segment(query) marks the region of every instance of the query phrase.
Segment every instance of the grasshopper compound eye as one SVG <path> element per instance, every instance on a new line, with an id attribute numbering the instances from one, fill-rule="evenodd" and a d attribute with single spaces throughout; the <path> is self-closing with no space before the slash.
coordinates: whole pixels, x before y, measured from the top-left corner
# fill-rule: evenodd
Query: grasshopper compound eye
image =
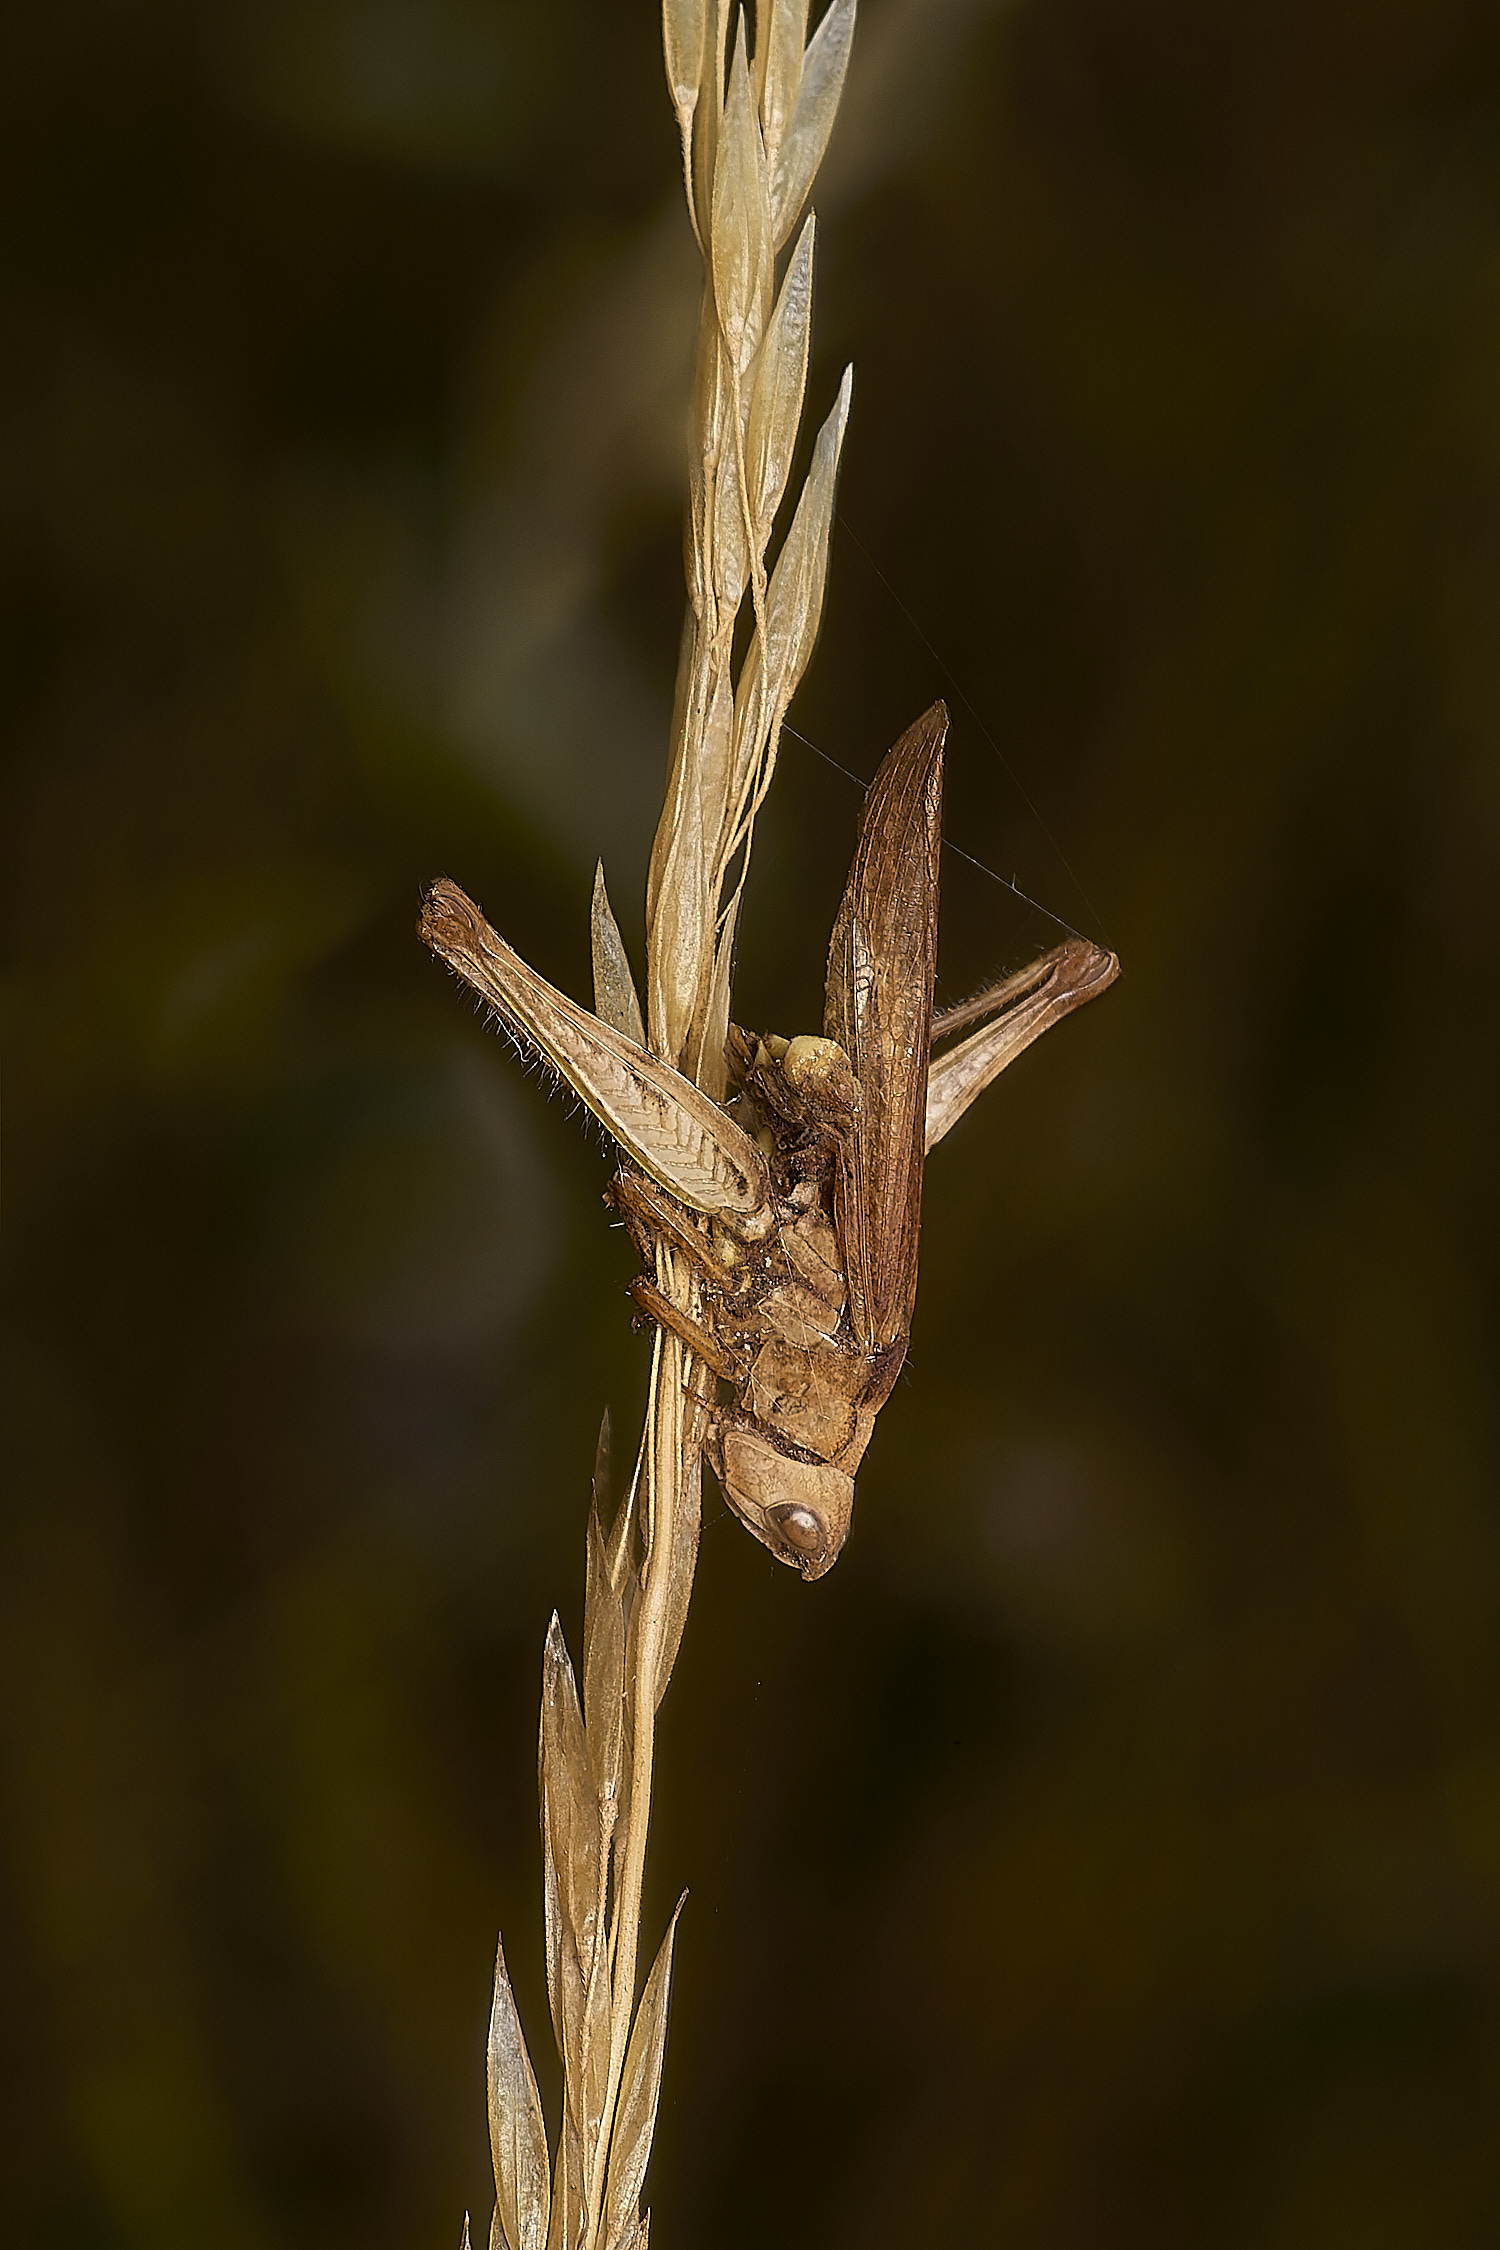
<path id="1" fill-rule="evenodd" d="M 819 1555 L 826 1544 L 827 1534 L 823 1524 L 810 1508 L 794 1503 L 771 1508 L 767 1512 L 768 1518 L 785 1542 L 801 1556 L 811 1559 Z"/>
<path id="2" fill-rule="evenodd" d="M 786 1456 L 758 1427 L 732 1424 L 722 1430 L 714 1460 L 726 1498 L 736 1515 L 780 1562 L 797 1569 L 805 1579 L 818 1579 L 833 1565 L 848 1533 L 854 1490 L 853 1477 L 828 1462 L 810 1462 Z"/>

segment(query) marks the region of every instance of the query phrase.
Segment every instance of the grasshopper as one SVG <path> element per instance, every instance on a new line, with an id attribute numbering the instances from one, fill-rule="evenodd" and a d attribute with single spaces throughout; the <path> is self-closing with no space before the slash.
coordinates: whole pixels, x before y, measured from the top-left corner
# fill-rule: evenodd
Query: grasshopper
<path id="1" fill-rule="evenodd" d="M 835 1562 L 850 1528 L 855 1472 L 903 1364 L 914 1310 L 924 1158 L 993 1079 L 1048 1027 L 1107 988 L 1120 971 L 1113 953 L 1072 939 L 969 1002 L 933 1017 L 946 708 L 938 702 L 889 751 L 866 798 L 854 861 L 830 942 L 823 1036 L 757 1037 L 730 1026 L 727 1099 L 722 1106 L 636 1039 L 577 1005 L 528 968 L 451 881 L 438 880 L 423 899 L 422 939 L 555 1066 L 617 1143 L 625 1160 L 608 1193 L 658 1280 L 638 1276 L 630 1290 L 642 1314 L 679 1335 L 698 1364 L 702 1441 L 732 1510 L 777 1558 L 815 1580 Z M 659 1286 L 666 1251 L 690 1280 L 687 1306 Z M 970 1033 L 938 1056 L 933 1043 Z"/>

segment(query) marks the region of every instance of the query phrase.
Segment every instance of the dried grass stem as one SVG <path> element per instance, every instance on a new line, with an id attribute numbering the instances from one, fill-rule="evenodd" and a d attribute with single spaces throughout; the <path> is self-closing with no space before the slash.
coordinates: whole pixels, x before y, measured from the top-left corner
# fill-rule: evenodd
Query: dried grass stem
<path id="1" fill-rule="evenodd" d="M 853 31 L 855 0 L 834 0 L 809 43 L 806 0 L 761 0 L 753 59 L 741 17 L 730 56 L 728 0 L 664 0 L 663 41 L 668 85 L 678 126 L 689 217 L 706 263 L 689 466 L 687 603 L 674 704 L 668 785 L 648 878 L 647 1008 L 641 1012 L 600 873 L 593 905 L 598 1020 L 682 1073 L 714 1104 L 724 1097 L 732 956 L 757 815 L 774 771 L 782 719 L 813 647 L 821 612 L 835 480 L 851 387 L 846 371 L 773 569 L 766 562 L 796 443 L 807 369 L 815 227 L 809 214 L 776 289 L 776 258 L 799 220 L 833 123 Z M 638 2208 L 660 2091 L 675 1915 L 637 2002 L 642 1894 L 653 1783 L 655 1719 L 680 1644 L 697 1553 L 706 1373 L 671 1326 L 657 1327 L 646 1418 L 631 1489 L 606 1533 L 606 1474 L 598 1475 L 590 1518 L 582 1700 L 556 1618 L 547 1637 L 539 1750 L 549 1997 L 564 2076 L 564 2113 L 552 2159 L 503 1957 L 498 1955 L 488 2056 L 497 2198 L 490 2250 L 645 2250 L 649 2220 Z M 692 1259 L 660 1240 L 654 1258 L 663 1311 L 695 1324 L 701 1290 Z M 735 626 L 748 591 L 755 629 L 737 680 L 731 671 Z M 506 950 L 507 990 L 531 974 Z M 566 1075 L 569 1053 L 535 1034 Z"/>

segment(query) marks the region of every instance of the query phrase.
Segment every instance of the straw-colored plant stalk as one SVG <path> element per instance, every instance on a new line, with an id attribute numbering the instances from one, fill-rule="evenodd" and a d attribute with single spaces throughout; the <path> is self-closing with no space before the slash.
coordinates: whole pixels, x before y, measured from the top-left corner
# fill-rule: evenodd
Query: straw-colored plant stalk
<path id="1" fill-rule="evenodd" d="M 648 874 L 648 1000 L 644 1020 L 601 875 L 594 893 L 593 946 L 597 1014 L 722 1101 L 735 932 L 758 811 L 773 774 L 782 722 L 819 630 L 837 467 L 851 391 L 846 371 L 773 568 L 766 561 L 799 430 L 808 355 L 815 222 L 808 212 L 777 284 L 777 259 L 798 225 L 832 128 L 853 35 L 855 0 L 833 0 L 809 43 L 806 0 L 760 0 L 752 57 L 742 16 L 731 30 L 727 0 L 664 0 L 667 77 L 681 136 L 689 216 L 705 260 L 705 285 L 694 386 L 686 549 L 688 597 L 675 697 L 667 795 Z M 539 1755 L 548 1994 L 565 2087 L 562 2123 L 552 2151 L 502 1952 L 497 1957 L 487 2073 L 496 2194 L 490 2250 L 644 2250 L 650 2218 L 639 2210 L 661 2085 L 675 1913 L 637 2002 L 641 1899 L 652 1785 L 655 1717 L 682 1638 L 698 1546 L 706 1376 L 676 1333 L 656 1329 L 646 1423 L 630 1489 L 609 1528 L 606 1424 L 588 1527 L 583 1699 L 555 1616 L 545 1649 Z M 691 1323 L 700 1315 L 700 1284 L 689 1263 L 664 1242 L 656 1250 L 656 1286 Z M 756 623 L 737 680 L 731 659 L 736 622 L 748 596 Z"/>

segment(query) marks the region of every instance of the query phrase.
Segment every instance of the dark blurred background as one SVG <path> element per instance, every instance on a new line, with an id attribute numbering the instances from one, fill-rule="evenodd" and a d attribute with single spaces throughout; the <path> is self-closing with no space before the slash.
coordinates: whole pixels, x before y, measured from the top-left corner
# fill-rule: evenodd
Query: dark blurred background
<path id="1" fill-rule="evenodd" d="M 811 421 L 857 363 L 824 636 L 793 721 L 859 774 L 937 693 L 952 702 L 948 831 L 963 850 L 1123 955 L 1124 983 L 1026 1058 L 933 1160 L 911 1362 L 862 1472 L 852 1544 L 826 1584 L 803 1588 L 709 1500 L 695 1606 L 664 1720 L 647 1939 L 689 1884 L 651 2201 L 673 2245 L 996 2243 L 1032 2250 L 1427 2250 L 1500 2243 L 1500 1564 L 1496 1523 L 1495 866 L 1500 817 L 1500 18 L 1463 1 L 870 0 L 824 185 Z M 449 872 L 549 977 L 582 995 L 596 853 L 637 957 L 680 614 L 684 395 L 698 289 L 651 6 L 583 0 L 52 0 L 11 10 L 0 33 L 5 1458 L 0 1650 L 8 2243 L 71 2250 L 447 2249 L 490 2208 L 481 2049 L 499 1923 L 550 2102 L 533 1736 L 542 1638 L 554 1602 L 577 1649 L 587 1479 L 604 1403 L 628 1458 L 645 1390 L 600 1136 L 518 1066 L 412 935 L 420 885 Z M 756 1026 L 811 1029 L 860 792 L 791 740 L 756 854 L 736 1013 Z M 1056 925 L 950 853 L 941 980 L 953 999 L 1055 939 Z"/>

